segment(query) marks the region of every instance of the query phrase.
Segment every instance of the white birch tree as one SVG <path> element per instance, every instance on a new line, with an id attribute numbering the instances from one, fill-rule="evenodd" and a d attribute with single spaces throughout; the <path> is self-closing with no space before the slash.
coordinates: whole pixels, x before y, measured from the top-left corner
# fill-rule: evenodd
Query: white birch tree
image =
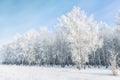
<path id="1" fill-rule="evenodd" d="M 84 11 L 80 10 L 80 8 L 78 7 L 74 7 L 73 10 L 66 15 L 64 15 L 60 18 L 59 19 L 59 24 L 64 31 L 65 29 L 68 34 L 68 38 L 71 43 L 71 44 L 73 59 L 74 60 L 76 64 L 78 69 L 79 69 L 84 66 L 87 61 L 88 57 L 88 54 L 92 52 L 90 51 L 96 50 L 97 46 L 98 45 L 100 41 L 99 40 L 98 29 L 99 31 L 98 27 L 99 28 L 97 24 L 92 17 L 88 17 L 85 13 Z"/>

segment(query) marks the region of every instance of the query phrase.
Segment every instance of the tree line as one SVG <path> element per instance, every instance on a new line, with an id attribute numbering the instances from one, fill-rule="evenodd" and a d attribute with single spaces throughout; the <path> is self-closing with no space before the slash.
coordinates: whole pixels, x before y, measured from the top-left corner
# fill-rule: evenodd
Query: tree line
<path id="1" fill-rule="evenodd" d="M 86 11 L 82 10 L 78 7 L 74 7 L 70 12 L 58 18 L 58 22 L 54 28 L 54 31 L 50 31 L 47 27 L 41 27 L 39 31 L 32 29 L 21 35 L 22 34 L 16 34 L 12 40 L 8 42 L 1 46 L 0 51 L 2 58 L 1 60 L 3 64 L 31 65 L 60 65 L 64 67 L 66 65 L 76 65 L 78 69 L 85 68 L 87 64 L 87 66 L 92 66 L 97 67 L 104 66 L 108 67 L 112 65 L 113 69 L 120 66 L 120 17 L 119 13 L 116 19 L 116 24 L 114 27 L 110 27 L 109 25 L 104 22 L 101 21 L 99 22 L 94 19 L 93 15 L 88 16 L 85 12 Z"/>

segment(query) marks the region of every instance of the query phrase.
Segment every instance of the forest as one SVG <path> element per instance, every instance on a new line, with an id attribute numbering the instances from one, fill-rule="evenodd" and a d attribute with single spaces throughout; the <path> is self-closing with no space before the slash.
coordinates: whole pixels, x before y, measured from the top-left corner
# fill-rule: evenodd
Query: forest
<path id="1" fill-rule="evenodd" d="M 102 21 L 99 21 L 95 20 L 93 15 L 87 15 L 87 13 L 83 10 L 82 10 L 78 7 L 73 7 L 73 9 L 69 12 L 62 16 L 58 18 L 58 21 L 52 30 L 45 26 L 41 27 L 40 26 L 40 30 L 37 30 L 33 29 L 29 30 L 23 34 L 16 34 L 11 41 L 7 42 L 0 47 L 0 55 L 2 56 L 1 60 L 1 64 L 30 65 L 37 65 L 41 66 L 48 65 L 52 66 L 54 65 L 58 65 L 62 66 L 62 67 L 71 65 L 76 66 L 79 70 L 88 67 L 97 67 L 99 68 L 104 67 L 109 68 L 107 67 L 112 67 L 113 71 L 113 73 L 116 68 L 120 68 L 120 15 L 119 11 L 116 17 L 115 15 L 115 19 L 114 21 L 115 25 L 114 26 L 110 26 L 106 23 Z"/>

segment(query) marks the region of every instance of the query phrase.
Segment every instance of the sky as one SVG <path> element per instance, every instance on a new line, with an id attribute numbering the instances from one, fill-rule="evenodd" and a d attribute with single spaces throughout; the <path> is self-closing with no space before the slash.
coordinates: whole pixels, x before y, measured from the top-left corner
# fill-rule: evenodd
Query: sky
<path id="1" fill-rule="evenodd" d="M 50 29 L 52 30 L 53 28 L 53 26 L 55 26 L 57 22 L 57 18 L 58 18 L 64 14 L 65 14 L 71 11 L 74 6 L 80 7 L 83 11 L 84 9 L 88 16 L 89 15 L 93 14 L 96 20 L 99 21 L 103 21 L 107 23 L 111 26 L 115 25 L 114 24 L 115 16 L 118 11 L 119 9 L 120 11 L 120 0 L 0 0 L 0 44 L 2 44 L 11 39 L 17 33 L 23 34 L 24 33 L 30 29 L 35 29 L 39 30 L 41 26 L 46 26 Z"/>

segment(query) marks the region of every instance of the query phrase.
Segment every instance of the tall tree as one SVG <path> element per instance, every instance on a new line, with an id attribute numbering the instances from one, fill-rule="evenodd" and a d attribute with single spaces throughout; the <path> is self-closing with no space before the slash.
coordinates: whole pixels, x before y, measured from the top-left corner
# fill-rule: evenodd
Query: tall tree
<path id="1" fill-rule="evenodd" d="M 80 10 L 80 8 L 78 7 L 74 7 L 73 10 L 66 15 L 64 15 L 60 18 L 59 19 L 59 24 L 64 31 L 65 29 L 67 34 L 68 32 L 68 38 L 71 43 L 72 52 L 73 60 L 74 60 L 76 64 L 78 69 L 79 69 L 84 66 L 87 61 L 88 59 L 88 54 L 92 52 L 90 51 L 95 51 L 100 41 L 99 42 L 99 37 L 98 32 L 99 28 L 97 24 L 94 20 L 93 17 L 88 17 L 85 13 L 84 11 Z"/>

